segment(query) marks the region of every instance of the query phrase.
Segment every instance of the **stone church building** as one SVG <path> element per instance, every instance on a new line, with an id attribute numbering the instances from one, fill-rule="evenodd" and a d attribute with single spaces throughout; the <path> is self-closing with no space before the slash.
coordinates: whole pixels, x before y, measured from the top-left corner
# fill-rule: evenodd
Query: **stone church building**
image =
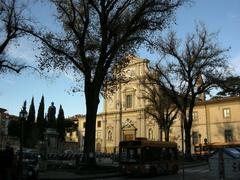
<path id="1" fill-rule="evenodd" d="M 103 112 L 97 115 L 96 130 L 96 151 L 107 152 L 114 152 L 118 150 L 118 145 L 121 140 L 131 140 L 137 137 L 145 137 L 150 140 L 159 140 L 160 137 L 158 124 L 145 113 L 146 102 L 142 97 L 142 88 L 139 82 L 138 77 L 144 76 L 148 70 L 148 60 L 138 58 L 133 56 L 129 56 L 130 60 L 130 63 L 124 71 L 132 80 L 125 84 L 119 83 L 117 91 L 104 100 L 104 108 Z M 204 143 L 204 139 L 210 142 L 240 141 L 240 97 L 227 97 L 215 100 L 207 100 L 200 102 L 195 106 L 193 114 L 194 119 L 192 129 L 192 143 Z M 81 150 L 83 150 L 85 127 L 85 115 L 76 115 L 75 118 L 77 118 L 79 130 L 74 134 L 68 134 L 67 136 L 70 141 L 78 142 Z M 182 140 L 181 136 L 180 115 L 170 129 L 170 141 L 176 141 L 180 150 Z"/>

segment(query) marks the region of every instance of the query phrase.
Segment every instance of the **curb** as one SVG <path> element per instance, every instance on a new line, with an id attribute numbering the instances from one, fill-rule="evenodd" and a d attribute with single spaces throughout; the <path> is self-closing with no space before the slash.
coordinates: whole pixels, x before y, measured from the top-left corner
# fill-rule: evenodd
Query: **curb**
<path id="1" fill-rule="evenodd" d="M 109 175 L 106 174 L 101 176 L 100 174 L 95 176 L 89 177 L 80 177 L 81 180 L 84 179 L 82 180 L 87 179 L 91 179 L 102 178 L 100 179 L 105 178 L 117 177 L 124 176 L 120 174 L 115 173 L 117 174 L 107 174 Z"/>
<path id="2" fill-rule="evenodd" d="M 201 166 L 208 165 L 208 162 L 199 162 L 199 163 L 185 164 L 184 163 L 184 168 L 187 168 Z M 180 168 L 182 168 L 182 165 L 180 165 Z"/>
<path id="3" fill-rule="evenodd" d="M 79 176 L 73 175 L 77 177 L 70 177 L 54 178 L 38 178 L 38 180 L 62 180 L 66 179 L 73 180 L 81 180 L 79 179 L 83 180 L 88 179 L 105 178 L 118 177 L 122 176 L 121 174 L 117 173 L 111 173 L 107 174 L 99 174 L 93 175 Z"/>
<path id="4" fill-rule="evenodd" d="M 87 175 L 82 175 L 72 174 L 73 177 L 70 176 L 66 177 L 57 178 L 53 177 L 42 177 L 44 178 L 39 177 L 38 180 L 65 180 L 63 179 L 72 180 L 78 180 L 95 179 L 101 179 L 114 177 L 118 177 L 123 176 L 122 174 L 118 173 L 101 173 L 103 174 Z M 188 168 L 200 166 L 206 165 L 209 163 L 207 162 L 200 162 L 198 163 L 186 164 L 185 163 L 184 168 Z M 182 167 L 180 164 L 179 169 L 182 169 Z"/>

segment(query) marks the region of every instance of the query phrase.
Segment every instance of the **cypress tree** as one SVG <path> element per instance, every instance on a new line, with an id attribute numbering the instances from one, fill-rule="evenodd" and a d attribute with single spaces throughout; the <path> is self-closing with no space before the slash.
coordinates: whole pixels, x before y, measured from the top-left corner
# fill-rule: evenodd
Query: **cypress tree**
<path id="1" fill-rule="evenodd" d="M 32 97 L 32 100 L 30 105 L 29 112 L 27 119 L 25 128 L 26 132 L 26 147 L 31 148 L 33 148 L 37 143 L 37 138 L 38 140 L 37 136 L 38 136 L 36 131 L 35 116 L 35 110 L 34 101 L 34 97 Z"/>
<path id="2" fill-rule="evenodd" d="M 39 141 L 40 140 L 44 140 L 44 133 L 46 126 L 46 120 L 44 116 L 44 96 L 42 96 L 39 106 L 38 110 L 37 119 L 38 136 Z"/>
<path id="3" fill-rule="evenodd" d="M 64 111 L 61 105 L 60 106 L 59 111 L 57 119 L 57 131 L 59 134 L 59 142 L 63 142 L 65 138 L 65 125 L 64 123 L 65 119 L 64 115 Z"/>
<path id="4" fill-rule="evenodd" d="M 31 128 L 35 122 L 35 110 L 34 101 L 34 97 L 32 97 L 32 100 L 30 105 L 29 112 L 28 116 L 27 121 Z"/>

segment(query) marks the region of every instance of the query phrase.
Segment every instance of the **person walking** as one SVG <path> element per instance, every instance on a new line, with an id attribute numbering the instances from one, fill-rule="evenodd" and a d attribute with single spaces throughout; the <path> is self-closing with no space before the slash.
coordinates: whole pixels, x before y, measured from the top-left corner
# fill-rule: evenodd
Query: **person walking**
<path id="1" fill-rule="evenodd" d="M 12 176 L 13 171 L 14 157 L 14 151 L 12 147 L 11 147 L 9 143 L 7 143 L 5 151 L 5 155 L 3 163 L 4 161 L 5 163 L 4 162 L 5 166 L 5 171 L 6 175 L 5 173 L 6 180 L 12 180 L 13 178 L 13 174 Z"/>

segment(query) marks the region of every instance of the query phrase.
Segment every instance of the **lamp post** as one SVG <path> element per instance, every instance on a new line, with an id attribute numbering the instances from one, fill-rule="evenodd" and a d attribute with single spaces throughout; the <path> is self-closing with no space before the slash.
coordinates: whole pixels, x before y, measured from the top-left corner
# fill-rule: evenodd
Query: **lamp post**
<path id="1" fill-rule="evenodd" d="M 1 147 L 0 147 L 2 150 L 3 146 L 3 131 L 2 128 L 3 130 L 2 121 L 2 116 L 0 111 L 0 141 Z"/>
<path id="2" fill-rule="evenodd" d="M 4 135 L 5 129 L 5 124 L 3 120 L 4 114 L 6 110 L 7 109 L 4 109 L 0 108 L 0 141 L 1 147 L 0 148 L 3 148 Z"/>
<path id="3" fill-rule="evenodd" d="M 19 154 L 20 168 L 20 178 L 22 178 L 23 166 L 23 124 L 27 117 L 26 105 L 26 101 L 25 101 L 23 106 L 22 109 L 19 114 L 20 122 L 20 150 Z"/>
<path id="4" fill-rule="evenodd" d="M 203 135 L 199 134 L 198 133 L 199 143 L 202 144 L 201 140 L 201 136 Z"/>
<path id="5" fill-rule="evenodd" d="M 182 162 L 182 179 L 184 180 L 185 179 L 185 175 L 184 162 L 185 157 L 184 148 L 184 120 L 185 116 L 181 111 L 180 120 L 181 125 L 180 123 L 181 129 L 181 135 L 182 139 L 181 137 L 182 147 L 182 153 L 183 157 Z"/>
<path id="6" fill-rule="evenodd" d="M 119 141 L 120 143 L 123 139 L 122 124 L 122 103 L 120 99 L 118 103 L 117 101 L 117 104 L 116 104 L 119 109 Z"/>
<path id="7" fill-rule="evenodd" d="M 122 127 L 122 86 L 120 81 L 119 86 L 119 101 L 118 99 L 116 104 L 117 108 L 119 108 L 119 143 L 123 140 Z"/>
<path id="8" fill-rule="evenodd" d="M 0 149 L 4 148 L 3 147 L 3 127 L 2 122 L 0 117 L 0 145 L 1 143 Z"/>

